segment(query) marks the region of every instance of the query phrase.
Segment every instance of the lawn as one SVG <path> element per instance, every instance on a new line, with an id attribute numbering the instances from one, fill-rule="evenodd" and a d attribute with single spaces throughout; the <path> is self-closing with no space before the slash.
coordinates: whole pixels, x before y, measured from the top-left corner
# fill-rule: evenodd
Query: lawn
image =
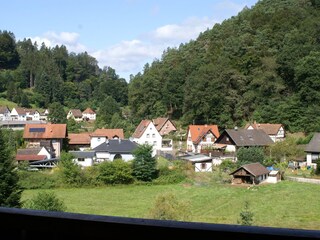
<path id="1" fill-rule="evenodd" d="M 49 190 L 45 191 L 54 191 L 58 197 L 64 201 L 68 212 L 102 215 L 131 217 L 146 218 L 151 207 L 153 207 L 155 197 L 159 194 L 167 192 L 174 193 L 180 200 L 189 201 L 192 211 L 192 216 L 191 221 L 200 222 L 232 224 L 236 224 L 245 201 L 249 201 L 249 209 L 254 215 L 253 225 L 258 226 L 263 226 L 320 230 L 320 185 L 287 181 L 283 181 L 277 184 L 268 184 L 249 188 L 229 185 L 211 184 L 202 184 L 196 185 L 186 184 L 164 185 L 138 185 L 116 186 L 93 188 L 68 188 Z M 25 190 L 22 196 L 23 200 L 29 199 L 39 191 L 44 190 Z"/>

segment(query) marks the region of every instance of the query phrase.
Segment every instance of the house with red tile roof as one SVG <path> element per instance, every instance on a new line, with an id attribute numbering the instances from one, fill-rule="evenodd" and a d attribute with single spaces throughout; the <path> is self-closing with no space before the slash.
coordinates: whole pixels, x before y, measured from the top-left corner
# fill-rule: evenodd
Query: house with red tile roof
<path id="1" fill-rule="evenodd" d="M 157 118 L 152 120 L 153 122 L 153 123 L 160 134 L 162 136 L 166 135 L 177 130 L 175 124 L 168 118 Z"/>
<path id="2" fill-rule="evenodd" d="M 16 160 L 18 163 L 27 162 L 31 163 L 35 161 L 37 161 L 49 159 L 51 158 L 51 155 L 49 151 L 46 147 L 36 147 L 38 148 L 19 149 L 17 151 L 16 156 Z"/>
<path id="3" fill-rule="evenodd" d="M 153 146 L 153 156 L 155 156 L 157 151 L 157 150 L 161 150 L 162 144 L 162 137 L 151 120 L 142 120 L 135 130 L 135 131 L 132 136 L 134 142 L 138 143 L 139 144 L 148 144 Z"/>
<path id="4" fill-rule="evenodd" d="M 59 157 L 62 149 L 63 142 L 67 137 L 67 125 L 65 124 L 54 124 L 48 123 L 46 124 L 26 124 L 24 128 L 23 138 L 27 143 L 27 148 L 33 148 L 43 146 L 52 147 L 53 151 L 54 151 L 52 155 L 56 155 L 53 157 Z"/>
<path id="5" fill-rule="evenodd" d="M 70 109 L 67 115 L 67 119 L 73 118 L 76 122 L 79 122 L 83 120 L 82 117 L 82 113 L 80 109 Z"/>
<path id="6" fill-rule="evenodd" d="M 90 145 L 91 139 L 90 134 L 92 133 L 86 132 L 82 133 L 68 133 L 68 149 L 71 150 L 81 150 L 90 149 Z"/>
<path id="7" fill-rule="evenodd" d="M 82 113 L 82 116 L 83 120 L 90 121 L 95 121 L 96 119 L 96 112 L 90 108 L 85 109 Z"/>
<path id="8" fill-rule="evenodd" d="M 212 148 L 213 147 L 216 140 L 220 135 L 217 125 L 190 125 L 188 126 L 187 135 L 187 150 L 188 152 L 201 153 L 201 150 L 204 149 Z"/>
<path id="9" fill-rule="evenodd" d="M 114 139 L 124 139 L 124 134 L 123 129 L 106 129 L 102 128 L 104 129 L 97 129 L 92 133 L 90 133 L 90 145 L 91 149 L 92 149 L 107 141 L 107 140 Z"/>
<path id="10" fill-rule="evenodd" d="M 256 121 L 252 122 L 254 123 L 250 123 L 246 124 L 245 129 L 249 129 L 247 130 L 254 129 L 260 129 L 264 131 L 265 133 L 269 135 L 269 136 L 273 141 L 274 142 L 283 141 L 285 138 L 285 133 L 284 126 L 281 124 L 262 123 L 256 123 Z"/>

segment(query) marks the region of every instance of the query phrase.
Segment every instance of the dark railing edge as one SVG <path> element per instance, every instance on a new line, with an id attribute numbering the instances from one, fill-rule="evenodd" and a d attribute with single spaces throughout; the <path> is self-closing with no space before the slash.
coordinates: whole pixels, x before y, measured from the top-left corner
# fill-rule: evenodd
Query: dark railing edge
<path id="1" fill-rule="evenodd" d="M 19 229 L 25 231 L 32 230 L 30 226 L 38 225 L 38 227 L 44 229 L 49 228 L 48 223 L 50 223 L 52 227 L 61 223 L 65 224 L 70 223 L 81 226 L 90 226 L 98 231 L 106 228 L 106 226 L 115 226 L 120 228 L 126 226 L 144 228 L 150 227 L 154 229 L 161 229 L 185 231 L 189 233 L 195 232 L 214 233 L 234 235 L 241 234 L 250 237 L 254 236 L 273 237 L 278 237 L 281 239 L 293 238 L 306 239 L 320 239 L 320 230 L 293 229 L 289 228 L 262 227 L 260 226 L 249 226 L 225 224 L 217 224 L 198 222 L 189 222 L 166 220 L 160 220 L 140 218 L 135 218 L 111 216 L 97 215 L 76 213 L 47 211 L 24 209 L 0 207 L 0 218 L 2 223 L 1 228 L 11 225 L 14 220 L 14 225 L 15 229 Z M 8 221 L 2 221 L 1 219 L 8 219 Z M 31 225 L 29 221 L 34 222 Z"/>

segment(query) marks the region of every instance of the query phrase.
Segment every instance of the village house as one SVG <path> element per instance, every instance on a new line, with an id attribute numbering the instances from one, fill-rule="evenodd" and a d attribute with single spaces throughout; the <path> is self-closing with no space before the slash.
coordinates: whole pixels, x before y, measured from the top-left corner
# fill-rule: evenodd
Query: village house
<path id="1" fill-rule="evenodd" d="M 278 124 L 262 123 L 256 123 L 256 121 L 253 122 L 255 123 L 248 123 L 245 127 L 245 129 L 251 130 L 254 129 L 260 129 L 264 131 L 265 133 L 269 135 L 269 136 L 273 141 L 274 142 L 283 141 L 285 138 L 285 132 L 284 128 L 282 124 Z"/>
<path id="2" fill-rule="evenodd" d="M 315 132 L 317 133 L 314 133 L 312 138 L 305 148 L 306 156 L 306 165 L 310 167 L 316 168 L 316 162 L 320 157 L 320 134 L 319 132 Z"/>
<path id="3" fill-rule="evenodd" d="M 96 158 L 97 162 L 110 161 L 112 161 L 116 159 L 121 159 L 125 161 L 128 161 L 133 160 L 133 151 L 137 148 L 138 144 L 134 142 L 127 139 L 122 139 L 118 138 L 120 139 L 114 139 L 106 140 L 108 141 L 102 143 L 93 149 L 96 155 Z"/>
<path id="4" fill-rule="evenodd" d="M 162 137 L 154 125 L 152 121 L 148 120 L 142 120 L 136 129 L 132 136 L 134 142 L 135 142 L 142 145 L 143 144 L 148 144 L 152 146 L 153 146 L 153 156 L 155 156 L 157 152 L 157 150 L 161 150 L 162 144 Z"/>
<path id="5" fill-rule="evenodd" d="M 201 153 L 201 150 L 208 149 L 212 148 L 213 147 L 216 140 L 220 135 L 217 125 L 190 125 L 188 126 L 187 135 L 187 150 L 188 152 Z"/>
<path id="6" fill-rule="evenodd" d="M 239 129 L 235 128 L 237 129 L 227 129 L 223 131 L 216 141 L 215 144 L 225 145 L 225 151 L 230 152 L 235 152 L 241 147 L 264 147 L 274 143 L 270 137 L 263 130 L 251 129 L 253 130 L 243 129 Z"/>
<path id="7" fill-rule="evenodd" d="M 52 158 L 51 157 L 50 151 L 45 147 L 35 147 L 37 148 L 19 149 L 18 149 L 16 154 L 16 158 L 15 158 L 18 163 L 26 162 L 31 163 L 37 161 L 44 160 Z"/>
<path id="8" fill-rule="evenodd" d="M 83 120 L 88 121 L 95 121 L 96 119 L 96 112 L 94 111 L 90 108 L 86 108 L 82 113 L 82 116 Z"/>
<path id="9" fill-rule="evenodd" d="M 27 148 L 36 148 L 44 146 L 51 152 L 51 148 L 52 150 L 51 157 L 60 157 L 61 152 L 64 140 L 66 140 L 67 136 L 67 128 L 66 124 L 53 124 L 49 123 L 47 124 L 26 124 L 24 128 L 23 138 L 27 143 Z"/>
<path id="10" fill-rule="evenodd" d="M 91 141 L 90 134 L 92 133 L 86 132 L 82 133 L 68 133 L 68 149 L 71 150 L 79 150 L 83 151 L 87 149 L 90 149 L 90 145 Z"/>
<path id="11" fill-rule="evenodd" d="M 154 125 L 161 136 L 167 135 L 172 132 L 175 132 L 177 130 L 173 122 L 168 118 L 157 118 L 152 120 Z"/>
<path id="12" fill-rule="evenodd" d="M 0 121 L 7 121 L 11 119 L 10 117 L 10 113 L 11 113 L 9 108 L 6 106 L 0 106 Z"/>
<path id="13" fill-rule="evenodd" d="M 90 148 L 93 149 L 108 140 L 115 139 L 124 139 L 124 134 L 123 129 L 106 129 L 102 128 L 104 129 L 97 129 L 92 133 L 90 133 Z"/>
<path id="14" fill-rule="evenodd" d="M 67 115 L 67 119 L 73 118 L 71 119 L 73 119 L 77 122 L 79 122 L 83 120 L 82 117 L 82 113 L 80 109 L 73 109 L 69 110 L 69 111 Z"/>
<path id="15" fill-rule="evenodd" d="M 213 162 L 213 161 L 212 157 L 206 156 L 208 155 L 200 154 L 189 153 L 187 154 L 179 157 L 180 159 L 185 160 L 191 163 L 194 167 L 194 171 L 197 172 L 212 172 Z"/>
<path id="16" fill-rule="evenodd" d="M 232 175 L 232 184 L 259 184 L 267 180 L 269 172 L 269 170 L 261 164 L 257 162 L 256 163 L 252 163 L 243 165 L 234 171 L 229 174 Z"/>
<path id="17" fill-rule="evenodd" d="M 74 162 L 82 167 L 88 167 L 92 166 L 95 162 L 96 158 L 96 154 L 95 151 L 69 151 L 69 153 L 70 153 L 74 156 L 73 160 Z"/>

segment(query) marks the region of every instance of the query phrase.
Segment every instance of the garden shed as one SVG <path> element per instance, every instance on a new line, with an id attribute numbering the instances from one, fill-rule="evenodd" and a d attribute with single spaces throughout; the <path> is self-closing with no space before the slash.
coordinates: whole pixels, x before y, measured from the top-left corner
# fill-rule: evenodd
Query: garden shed
<path id="1" fill-rule="evenodd" d="M 231 173 L 229 174 L 233 176 L 232 183 L 235 184 L 259 184 L 264 181 L 268 178 L 269 170 L 261 164 L 257 162 L 256 163 L 252 163 L 243 165 Z"/>

